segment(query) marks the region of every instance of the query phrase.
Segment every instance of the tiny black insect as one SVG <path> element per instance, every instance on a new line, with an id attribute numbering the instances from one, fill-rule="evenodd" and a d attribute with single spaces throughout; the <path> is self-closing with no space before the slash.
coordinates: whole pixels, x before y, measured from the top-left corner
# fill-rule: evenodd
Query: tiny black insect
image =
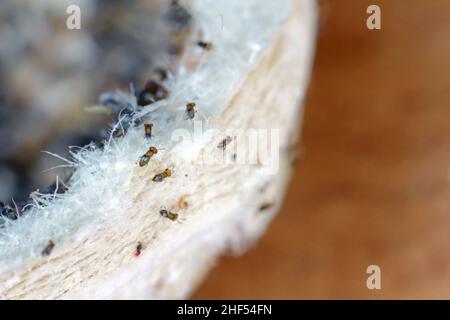
<path id="1" fill-rule="evenodd" d="M 198 40 L 197 45 L 203 49 L 208 51 L 212 50 L 213 46 L 213 44 L 211 42 L 199 41 Z"/>
<path id="2" fill-rule="evenodd" d="M 173 221 L 177 220 L 179 214 L 171 212 L 168 210 L 164 208 L 160 210 L 160 215 Z"/>
<path id="3" fill-rule="evenodd" d="M 155 68 L 154 71 L 155 75 L 157 76 L 159 81 L 164 81 L 168 78 L 168 74 L 166 70 L 162 68 Z"/>
<path id="4" fill-rule="evenodd" d="M 190 102 L 186 104 L 185 117 L 185 119 L 190 119 L 192 120 L 195 116 L 196 111 L 195 108 L 196 104 L 194 102 Z"/>
<path id="5" fill-rule="evenodd" d="M 217 148 L 222 149 L 224 152 L 226 149 L 227 145 L 231 143 L 232 139 L 230 136 L 228 136 L 222 140 L 217 146 Z"/>
<path id="6" fill-rule="evenodd" d="M 153 181 L 156 182 L 161 182 L 166 178 L 171 176 L 172 175 L 172 171 L 169 169 L 165 169 L 163 172 L 158 174 L 154 176 Z"/>
<path id="7" fill-rule="evenodd" d="M 17 210 L 8 205 L 6 205 L 2 202 L 0 200 L 0 217 L 11 220 L 16 220 L 18 215 Z"/>
<path id="8" fill-rule="evenodd" d="M 259 209 L 259 211 L 264 211 L 270 209 L 274 207 L 274 204 L 272 203 L 265 203 L 261 205 Z"/>
<path id="9" fill-rule="evenodd" d="M 47 245 L 41 253 L 42 256 L 49 256 L 53 250 L 55 246 L 54 242 L 51 240 L 49 240 Z"/>
<path id="10" fill-rule="evenodd" d="M 169 24 L 172 28 L 172 33 L 176 34 L 186 32 L 190 28 L 191 24 L 192 17 L 188 10 L 181 5 L 178 1 L 172 1 L 169 9 L 165 16 L 165 19 Z"/>
<path id="11" fill-rule="evenodd" d="M 141 242 L 139 241 L 136 246 L 135 255 L 136 256 L 140 256 L 141 252 L 142 252 L 143 246 Z"/>
<path id="12" fill-rule="evenodd" d="M 169 93 L 169 92 L 164 86 L 153 80 L 149 80 L 151 81 L 148 81 L 143 90 L 139 93 L 137 99 L 138 97 L 137 102 L 139 106 L 145 106 L 153 103 L 157 101 L 162 100 L 168 97 Z"/>
<path id="13" fill-rule="evenodd" d="M 150 147 L 146 153 L 142 156 L 141 157 L 139 161 L 139 166 L 142 167 L 146 166 L 152 157 L 158 152 L 157 148 L 152 146 L 153 147 Z"/>
<path id="14" fill-rule="evenodd" d="M 147 141 L 151 141 L 150 140 L 152 137 L 152 132 L 153 124 L 151 123 L 144 123 L 145 139 L 146 137 Z"/>
<path id="15" fill-rule="evenodd" d="M 123 137 L 127 134 L 127 130 L 123 128 L 119 128 L 115 130 L 114 129 L 113 134 L 112 132 L 113 137 L 118 138 Z"/>

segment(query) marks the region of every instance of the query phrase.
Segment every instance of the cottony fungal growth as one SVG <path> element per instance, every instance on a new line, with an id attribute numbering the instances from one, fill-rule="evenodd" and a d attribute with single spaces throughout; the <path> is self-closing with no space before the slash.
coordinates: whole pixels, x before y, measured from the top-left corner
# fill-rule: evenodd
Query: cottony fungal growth
<path id="1" fill-rule="evenodd" d="M 14 0 L 4 0 L 0 17 L 0 43 L 9 43 L 0 50 L 0 124 L 3 149 L 0 153 L 0 243 L 0 273 L 13 270 L 31 259 L 41 259 L 58 254 L 59 248 L 77 235 L 122 216 L 135 207 L 140 193 L 158 191 L 173 180 L 186 181 L 195 173 L 185 156 L 195 157 L 196 147 L 186 151 L 182 142 L 171 138 L 176 129 L 193 132 L 196 120 L 207 128 L 227 105 L 243 78 L 262 57 L 262 49 L 268 46 L 280 24 L 285 21 L 291 5 L 290 0 L 272 1 L 262 6 L 259 0 L 237 0 L 147 1 L 137 2 L 77 0 L 70 2 L 82 8 L 83 17 L 81 29 L 69 31 L 64 28 L 66 15 L 61 15 L 61 1 L 27 2 L 20 5 Z M 175 221 L 179 215 L 164 209 L 159 212 L 148 208 L 154 213 L 155 229 L 160 215 Z M 184 210 L 190 210 L 186 201 L 174 196 L 171 200 Z M 30 24 L 35 26 L 36 36 L 30 40 L 28 33 Z M 231 141 L 227 138 L 216 147 L 224 150 Z M 128 192 L 133 182 L 139 194 Z M 140 254 L 143 245 L 139 242 L 135 252 Z M 244 17 L 252 13 L 251 25 Z"/>

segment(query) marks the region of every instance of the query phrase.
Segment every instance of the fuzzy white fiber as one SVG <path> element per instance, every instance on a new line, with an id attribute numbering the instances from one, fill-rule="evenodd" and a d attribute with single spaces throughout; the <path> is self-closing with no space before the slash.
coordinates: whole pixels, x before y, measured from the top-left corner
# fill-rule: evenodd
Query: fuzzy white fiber
<path id="1" fill-rule="evenodd" d="M 19 268 L 30 259 L 40 257 L 42 250 L 51 238 L 56 244 L 56 249 L 69 241 L 79 239 L 95 224 L 97 228 L 113 217 L 125 214 L 124 208 L 133 208 L 135 198 L 126 192 L 132 182 L 136 190 L 145 189 L 132 179 L 137 170 L 141 170 L 151 176 L 170 166 L 176 172 L 188 173 L 196 168 L 185 164 L 197 156 L 195 147 L 187 150 L 181 142 L 171 140 L 173 131 L 182 128 L 192 131 L 193 123 L 184 119 L 184 110 L 187 102 L 194 101 L 197 105 L 197 119 L 203 120 L 206 127 L 225 107 L 246 75 L 260 59 L 263 49 L 267 47 L 280 25 L 286 18 L 291 4 L 290 0 L 263 1 L 258 0 L 193 0 L 191 9 L 194 19 L 194 35 L 188 44 L 194 47 L 185 55 L 178 71 L 170 77 L 167 86 L 171 93 L 168 99 L 160 101 L 145 108 L 138 108 L 133 93 L 117 92 L 136 110 L 136 115 L 154 123 L 154 137 L 151 143 L 160 150 L 145 168 L 140 168 L 137 164 L 138 159 L 149 147 L 143 136 L 143 128 L 139 126 L 130 129 L 124 138 L 111 139 L 103 150 L 87 147 L 72 150 L 72 158 L 60 164 L 74 166 L 76 170 L 70 181 L 69 190 L 64 194 L 46 195 L 36 195 L 33 207 L 21 218 L 15 221 L 6 221 L 4 228 L 0 229 L 0 274 Z M 206 53 L 195 47 L 198 31 L 202 32 L 204 40 L 213 41 L 214 49 Z M 186 68 L 189 59 L 197 60 L 201 63 L 192 70 Z M 154 220 L 161 219 L 156 211 Z M 207 59 L 202 58 L 207 54 Z"/>

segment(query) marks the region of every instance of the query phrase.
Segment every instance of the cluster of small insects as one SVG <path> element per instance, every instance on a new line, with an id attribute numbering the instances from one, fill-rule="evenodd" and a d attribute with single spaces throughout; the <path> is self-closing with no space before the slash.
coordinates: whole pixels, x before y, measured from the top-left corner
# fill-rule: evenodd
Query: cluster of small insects
<path id="1" fill-rule="evenodd" d="M 118 138 L 125 136 L 130 128 L 142 125 L 142 120 L 135 117 L 140 108 L 146 107 L 158 101 L 163 100 L 168 98 L 170 94 L 169 90 L 165 87 L 164 83 L 168 78 L 168 72 L 164 69 L 158 68 L 154 70 L 154 79 L 150 79 L 140 91 L 133 92 L 135 101 L 129 102 L 125 98 L 112 95 L 105 95 L 100 101 L 103 106 L 113 111 L 119 118 L 118 125 L 115 126 L 111 132 L 111 137 Z M 172 46 L 182 46 L 177 40 L 182 39 L 181 35 L 189 26 L 191 15 L 176 1 L 172 1 L 171 10 L 166 19 L 173 23 L 178 33 L 176 37 L 172 33 Z M 25 209 L 25 207 L 10 206 L 0 201 L 0 217 L 4 219 L 16 220 Z M 149 146 L 147 151 L 139 158 L 139 167 L 145 167 L 158 152 L 157 146 Z M 45 189 L 39 192 L 39 194 L 64 194 L 68 189 L 65 184 L 59 184 L 55 182 Z M 184 111 L 184 116 L 186 120 L 193 120 L 197 112 L 195 102 L 187 102 Z M 162 182 L 173 174 L 172 169 L 166 168 L 165 170 L 156 174 L 151 181 L 158 182 Z M 146 142 L 150 144 L 153 138 L 153 123 L 143 123 Z M 180 215 L 165 208 L 161 208 L 159 212 L 161 216 L 175 222 Z M 55 248 L 55 241 L 49 240 L 41 252 L 41 256 L 49 256 Z M 197 46 L 206 51 L 213 50 L 213 43 L 205 41 L 198 41 Z M 93 149 L 101 149 L 107 144 L 107 139 L 102 139 L 101 142 L 93 142 L 88 146 Z M 184 197 L 180 197 L 178 201 L 178 208 L 181 210 L 188 208 L 188 204 Z M 142 242 L 138 241 L 136 245 L 135 250 L 135 255 L 139 257 L 144 248 Z M 219 148 L 225 150 L 228 140 L 224 140 Z"/>
<path id="2" fill-rule="evenodd" d="M 170 48 L 169 53 L 177 55 L 182 53 L 182 43 L 190 27 L 191 15 L 180 5 L 179 1 L 172 1 L 170 10 L 165 19 L 172 24 L 173 28 L 170 38 Z M 138 105 L 145 106 L 159 100 L 166 99 L 169 95 L 169 91 L 162 85 L 155 80 L 151 80 L 146 85 L 142 91 L 137 95 Z M 139 166 L 143 167 L 149 164 L 150 160 L 159 152 L 156 146 L 150 146 L 146 152 L 139 158 Z M 184 120 L 193 120 L 197 112 L 195 102 L 188 102 L 185 107 L 184 116 Z M 161 217 L 174 221 L 178 220 L 179 214 L 171 211 L 164 207 L 162 207 L 159 212 Z M 152 180 L 154 182 L 162 182 L 173 174 L 171 168 L 166 168 L 163 172 L 157 173 Z M 153 123 L 144 123 L 144 134 L 147 144 L 151 143 L 153 136 Z M 212 42 L 198 41 L 197 45 L 201 48 L 208 51 L 213 48 Z M 158 69 L 154 71 L 158 75 L 159 81 L 163 81 L 167 79 L 167 72 L 162 69 Z M 188 204 L 184 197 L 180 197 L 178 204 L 178 208 L 182 210 L 187 208 Z M 143 248 L 143 244 L 139 241 L 136 246 L 134 256 L 140 256 Z"/>
<path id="3" fill-rule="evenodd" d="M 171 211 L 164 207 L 161 207 L 159 211 L 160 216 L 174 222 L 175 221 L 179 221 L 179 214 Z M 177 205 L 180 210 L 184 210 L 188 207 L 188 203 L 184 197 L 185 196 L 181 196 L 178 201 Z M 141 241 L 138 241 L 135 247 L 134 254 L 134 256 L 139 257 L 141 254 L 144 247 Z"/>
<path id="4" fill-rule="evenodd" d="M 142 119 L 135 116 L 139 110 L 145 108 L 154 103 L 167 98 L 170 94 L 169 90 L 165 87 L 164 83 L 168 78 L 168 72 L 162 68 L 155 68 L 151 77 L 150 78 L 141 90 L 135 91 L 133 87 L 131 91 L 134 93 L 135 103 L 126 95 L 120 92 L 115 91 L 105 93 L 100 96 L 100 104 L 102 105 L 104 112 L 115 114 L 119 119 L 117 123 L 112 129 L 111 136 L 116 138 L 120 137 L 124 137 L 127 133 L 130 127 L 134 127 L 142 123 Z M 104 135 L 102 141 L 93 143 L 98 148 L 102 150 L 108 138 Z M 152 123 L 149 128 L 146 125 L 146 133 L 148 130 L 149 134 L 148 137 L 151 138 Z"/>
<path id="5" fill-rule="evenodd" d="M 160 216 L 174 222 L 175 221 L 179 221 L 179 214 L 171 211 L 164 207 L 161 207 L 159 211 Z M 177 205 L 180 210 L 184 210 L 188 207 L 188 203 L 184 197 L 185 196 L 181 196 L 178 201 Z M 141 241 L 138 241 L 135 247 L 134 254 L 134 256 L 139 257 L 141 254 L 144 247 Z"/>
<path id="6" fill-rule="evenodd" d="M 132 90 L 137 102 L 131 102 L 117 94 L 107 94 L 100 98 L 100 102 L 106 110 L 111 110 L 113 114 L 117 115 L 119 119 L 118 124 L 111 130 L 111 137 L 116 138 L 124 137 L 130 128 L 142 125 L 142 120 L 135 117 L 140 108 L 146 107 L 158 101 L 163 100 L 168 98 L 170 94 L 164 83 L 169 77 L 168 72 L 162 68 L 155 68 L 154 74 L 141 90 L 136 91 Z M 170 10 L 165 19 L 173 24 L 174 30 L 171 35 L 172 41 L 172 47 L 181 47 L 183 38 L 190 26 L 191 17 L 188 11 L 182 7 L 178 1 L 172 1 Z M 17 204 L 13 206 L 0 202 L 0 228 L 2 220 L 15 220 L 25 211 L 29 204 L 17 207 Z M 159 152 L 156 146 L 148 146 L 147 150 L 139 159 L 138 163 L 141 168 L 148 165 L 151 160 Z M 59 184 L 55 182 L 51 185 L 43 190 L 39 191 L 39 195 L 64 194 L 68 189 L 65 184 Z M 197 112 L 197 107 L 195 102 L 187 102 L 185 106 L 184 117 L 187 120 L 193 120 Z M 152 182 L 162 182 L 173 175 L 172 169 L 166 168 L 165 170 L 154 175 Z M 153 123 L 143 123 L 144 129 L 144 136 L 148 145 L 150 144 L 153 138 Z M 178 214 L 164 208 L 159 211 L 161 216 L 172 221 L 177 220 Z M 41 252 L 41 256 L 50 256 L 56 244 L 50 239 Z M 100 142 L 93 142 L 88 146 L 93 149 L 103 149 L 107 142 L 107 137 L 103 136 Z M 213 50 L 213 44 L 207 41 L 200 40 L 195 44 L 200 48 L 207 51 Z M 182 196 L 178 202 L 179 209 L 186 209 L 189 205 Z M 138 242 L 136 246 L 136 256 L 140 255 L 143 248 L 142 242 Z M 224 150 L 229 142 L 224 140 L 220 148 Z"/>

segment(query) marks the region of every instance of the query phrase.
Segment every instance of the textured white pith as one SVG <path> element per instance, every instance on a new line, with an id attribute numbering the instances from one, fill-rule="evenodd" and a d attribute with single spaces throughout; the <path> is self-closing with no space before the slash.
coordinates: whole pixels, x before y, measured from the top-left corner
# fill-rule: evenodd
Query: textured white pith
<path id="1" fill-rule="evenodd" d="M 122 208 L 133 208 L 133 196 L 126 193 L 130 184 L 139 184 L 139 181 L 131 181 L 136 170 L 141 170 L 151 176 L 169 167 L 189 175 L 189 170 L 196 170 L 190 166 L 185 166 L 184 158 L 169 155 L 181 154 L 183 146 L 171 143 L 171 137 L 173 130 L 180 128 L 192 129 L 192 122 L 184 120 L 183 113 L 186 102 L 193 101 L 197 102 L 199 119 L 214 119 L 225 106 L 244 77 L 258 60 L 262 49 L 267 46 L 281 22 L 285 19 L 289 9 L 290 1 L 268 1 L 248 0 L 244 1 L 232 0 L 224 1 L 202 0 L 193 0 L 191 9 L 196 23 L 195 29 L 203 32 L 203 39 L 214 42 L 214 49 L 207 53 L 194 49 L 186 59 L 199 59 L 203 62 L 194 71 L 181 68 L 168 85 L 171 95 L 168 99 L 154 104 L 143 112 L 154 125 L 154 137 L 152 144 L 161 150 L 146 168 L 139 168 L 136 163 L 138 159 L 148 147 L 143 136 L 142 126 L 130 130 L 125 138 L 111 141 L 104 151 L 86 149 L 74 154 L 74 164 L 77 170 L 71 181 L 70 189 L 66 194 L 50 197 L 48 206 L 36 206 L 22 218 L 14 222 L 8 222 L 5 228 L 0 231 L 0 271 L 5 272 L 18 266 L 29 258 L 38 256 L 50 238 L 59 246 L 70 238 L 79 237 L 94 223 L 99 224 L 115 215 L 123 214 Z M 156 212 L 153 220 L 157 221 L 160 218 Z M 170 157 L 173 162 L 168 163 L 164 160 Z M 208 58 L 202 59 L 201 55 L 208 54 Z M 194 46 L 197 36 L 190 43 Z M 156 185 L 155 190 L 162 186 Z"/>

